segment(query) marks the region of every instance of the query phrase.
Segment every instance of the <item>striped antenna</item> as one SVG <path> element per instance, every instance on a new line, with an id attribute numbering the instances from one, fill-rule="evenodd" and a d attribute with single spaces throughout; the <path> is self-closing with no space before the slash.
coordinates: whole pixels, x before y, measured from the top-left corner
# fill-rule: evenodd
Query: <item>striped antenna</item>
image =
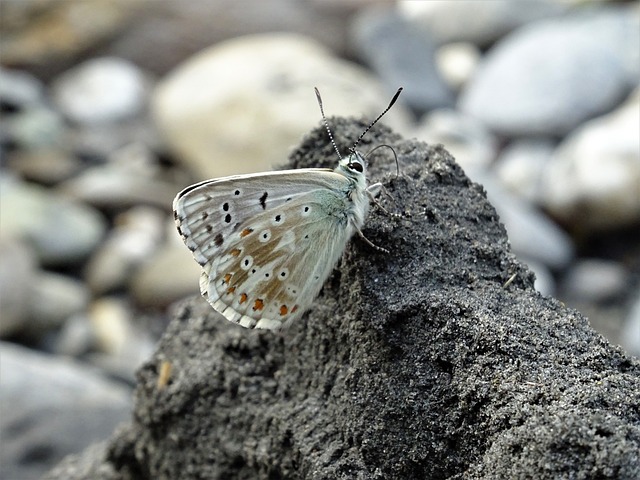
<path id="1" fill-rule="evenodd" d="M 358 144 L 369 130 L 388 112 L 397 100 L 403 89 L 403 87 L 399 87 L 397 91 L 389 104 L 385 110 L 370 124 L 358 138 L 350 150 L 354 152 Z"/>
<path id="2" fill-rule="evenodd" d="M 336 144 L 329 126 L 324 113 L 322 100 L 318 88 L 314 87 L 317 99 L 321 112 L 323 120 L 331 142 L 340 160 L 342 160 L 342 157 Z"/>

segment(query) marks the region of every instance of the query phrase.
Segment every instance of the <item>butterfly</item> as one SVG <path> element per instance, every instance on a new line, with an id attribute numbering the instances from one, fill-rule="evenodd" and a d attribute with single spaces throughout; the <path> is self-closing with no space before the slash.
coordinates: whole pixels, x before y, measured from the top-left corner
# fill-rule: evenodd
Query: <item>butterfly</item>
<path id="1" fill-rule="evenodd" d="M 309 168 L 230 176 L 197 183 L 182 190 L 172 203 L 178 231 L 202 269 L 200 284 L 201 293 L 213 308 L 229 320 L 248 328 L 277 329 L 297 319 L 311 306 L 353 235 L 357 233 L 372 246 L 361 231 L 369 210 L 370 202 L 382 188 L 380 182 L 367 186 L 365 157 L 355 149 L 359 142 L 374 124 L 394 105 L 403 88 L 398 90 L 388 106 L 361 134 L 346 157 L 341 156 L 326 119 L 320 94 L 316 87 L 315 92 L 325 126 L 332 144 L 340 159 L 336 169 Z"/>

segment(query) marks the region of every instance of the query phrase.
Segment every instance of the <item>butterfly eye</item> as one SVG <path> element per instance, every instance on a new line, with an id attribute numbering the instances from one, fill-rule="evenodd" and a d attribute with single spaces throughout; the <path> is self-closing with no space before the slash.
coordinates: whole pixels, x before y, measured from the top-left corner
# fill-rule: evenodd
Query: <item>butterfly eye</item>
<path id="1" fill-rule="evenodd" d="M 362 173 L 364 169 L 362 164 L 358 162 L 352 162 L 347 165 L 349 169 L 353 170 L 359 173 Z"/>

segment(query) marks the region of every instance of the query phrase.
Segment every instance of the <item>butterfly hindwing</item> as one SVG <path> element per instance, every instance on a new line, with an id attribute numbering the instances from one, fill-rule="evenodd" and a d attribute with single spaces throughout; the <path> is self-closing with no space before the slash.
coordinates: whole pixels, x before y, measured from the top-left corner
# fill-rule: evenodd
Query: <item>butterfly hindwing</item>
<path id="1" fill-rule="evenodd" d="M 199 184 L 182 191 L 174 203 L 177 224 L 185 242 L 203 268 L 200 284 L 202 294 L 216 309 L 229 319 L 248 327 L 275 328 L 296 318 L 307 309 L 317 294 L 348 240 L 347 230 L 338 218 L 327 213 L 327 205 L 341 201 L 342 189 L 348 187 L 346 178 L 330 170 L 307 169 L 222 179 Z"/>

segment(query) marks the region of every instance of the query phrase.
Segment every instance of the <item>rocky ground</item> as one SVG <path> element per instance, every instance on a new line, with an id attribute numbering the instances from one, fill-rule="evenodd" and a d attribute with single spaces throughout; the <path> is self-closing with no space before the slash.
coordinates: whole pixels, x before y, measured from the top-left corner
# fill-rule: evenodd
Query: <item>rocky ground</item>
<path id="1" fill-rule="evenodd" d="M 328 115 L 375 117 L 400 84 L 406 89 L 383 122 L 407 139 L 415 138 L 432 148 L 442 143 L 468 177 L 483 186 L 508 234 L 510 252 L 535 275 L 534 289 L 584 313 L 592 327 L 630 354 L 640 354 L 640 158 L 639 143 L 640 13 L 637 2 L 463 2 L 314 2 L 227 0 L 189 2 L 108 0 L 81 1 L 23 0 L 0 2 L 0 311 L 0 465 L 6 478 L 36 478 L 70 453 L 82 451 L 89 442 L 110 439 L 110 448 L 125 437 L 109 437 L 116 425 L 130 417 L 132 390 L 146 385 L 149 369 L 173 340 L 165 335 L 173 303 L 198 291 L 199 268 L 175 231 L 170 205 L 175 194 L 190 183 L 215 176 L 280 168 L 294 146 L 320 122 L 313 86 L 320 88 Z M 399 182 L 388 187 L 397 200 L 396 209 L 410 213 L 420 205 L 436 224 L 440 210 L 428 208 L 433 198 L 402 197 Z M 470 269 L 495 253 L 473 250 L 449 280 L 468 286 L 473 279 Z M 305 159 L 294 157 L 295 166 L 335 165 L 335 154 L 321 141 Z M 431 302 L 434 295 L 414 288 L 441 290 L 436 268 L 405 292 Z M 408 228 L 417 219 L 409 215 L 396 225 L 389 223 L 376 243 L 394 242 L 395 228 Z M 429 266 L 433 253 L 424 244 L 408 255 Z M 355 254 L 325 289 L 335 288 L 357 258 Z M 438 258 L 457 253 L 435 237 Z M 354 318 L 361 307 L 342 298 L 340 303 Z M 233 332 L 216 325 L 220 338 L 207 337 L 213 346 Z M 524 273 L 510 286 L 521 291 L 530 277 Z M 373 289 L 375 294 L 404 299 L 397 291 Z M 314 330 L 313 311 L 298 328 Z M 403 174 L 410 175 L 412 156 L 405 152 Z M 614 351 L 593 340 L 609 361 Z M 538 299 L 535 312 L 545 312 L 549 305 Z M 269 335 L 243 332 L 250 337 L 270 339 Z M 415 179 L 435 174 L 426 167 Z M 463 459 L 446 472 L 460 472 Z M 459 447 L 470 465 L 479 465 Z M 556 318 L 569 318 L 560 306 Z M 493 216 L 484 227 L 497 228 Z"/>
<path id="2" fill-rule="evenodd" d="M 387 255 L 356 239 L 307 317 L 283 332 L 248 331 L 227 321 L 199 297 L 180 303 L 155 355 L 139 370 L 133 419 L 104 444 L 67 459 L 47 475 L 47 479 L 211 478 L 290 479 L 559 478 L 635 479 L 640 475 L 640 364 L 594 331 L 582 315 L 535 291 L 533 274 L 511 254 L 506 233 L 480 185 L 471 182 L 444 149 L 413 141 L 404 141 L 384 130 L 372 136 L 373 144 L 386 143 L 397 149 L 403 174 L 395 178 L 392 164 L 378 154 L 373 165 L 372 180 L 383 180 L 390 197 L 382 202 L 397 216 L 374 212 L 364 231 L 368 238 L 390 249 Z M 324 128 L 318 128 L 292 156 L 292 167 L 326 164 L 331 148 L 316 148 L 327 140 Z M 344 149 L 367 124 L 334 120 Z"/>

